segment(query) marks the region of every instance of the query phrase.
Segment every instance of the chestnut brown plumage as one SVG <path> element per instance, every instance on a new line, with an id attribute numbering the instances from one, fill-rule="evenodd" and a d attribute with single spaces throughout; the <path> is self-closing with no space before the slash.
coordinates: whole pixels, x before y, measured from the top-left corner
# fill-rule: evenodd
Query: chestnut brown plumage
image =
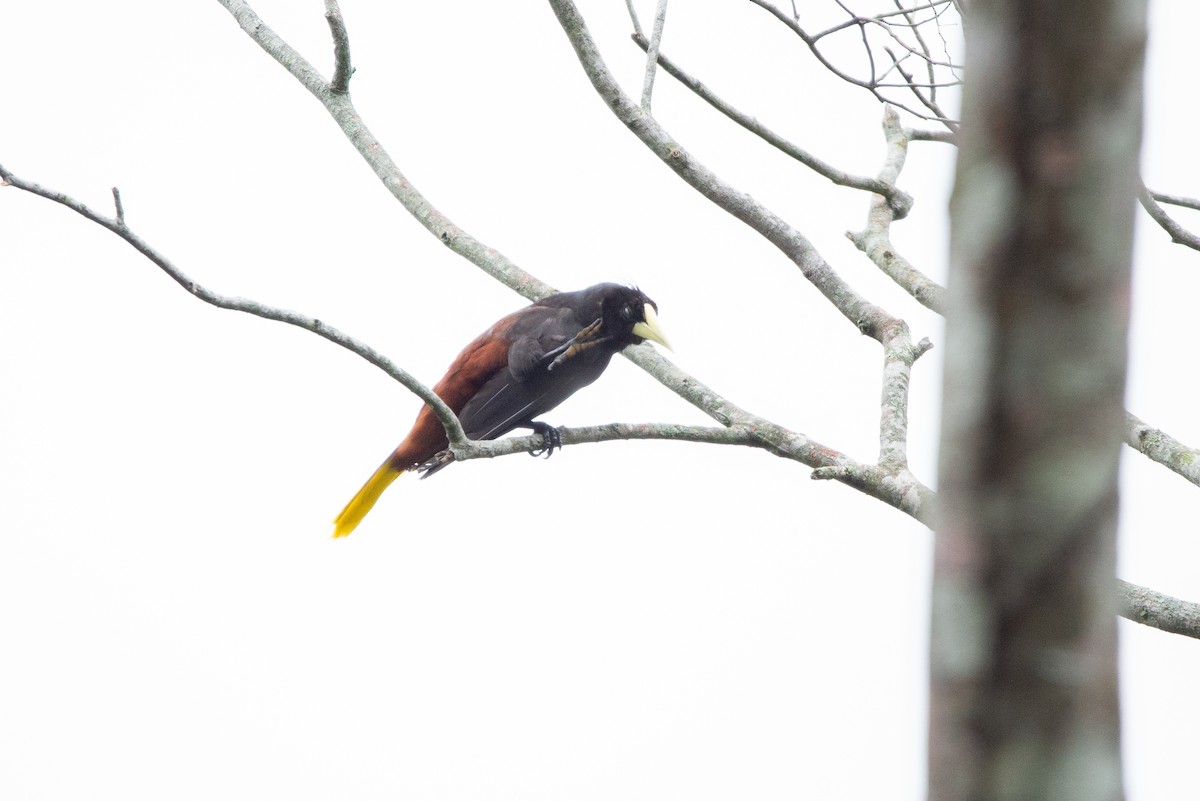
<path id="1" fill-rule="evenodd" d="M 657 304 L 638 289 L 606 282 L 579 291 L 552 295 L 502 318 L 462 350 L 433 390 L 457 414 L 469 439 L 486 440 L 497 438 L 516 428 L 530 428 L 543 434 L 548 451 L 557 446 L 557 433 L 552 427 L 535 419 L 602 375 L 613 355 L 627 346 L 651 340 L 670 347 L 657 321 Z M 334 537 L 349 535 L 391 483 L 405 471 L 421 467 L 426 478 L 451 463 L 430 461 L 449 445 L 442 426 L 429 407 L 422 407 L 408 435 L 335 519 Z"/>

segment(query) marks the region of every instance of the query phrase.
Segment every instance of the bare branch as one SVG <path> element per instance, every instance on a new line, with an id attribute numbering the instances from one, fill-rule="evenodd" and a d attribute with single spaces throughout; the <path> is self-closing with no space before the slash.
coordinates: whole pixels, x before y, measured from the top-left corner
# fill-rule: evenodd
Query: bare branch
<path id="1" fill-rule="evenodd" d="M 280 309 L 245 298 L 222 295 L 204 287 L 186 274 L 165 256 L 146 242 L 119 219 L 106 217 L 94 211 L 84 204 L 65 194 L 19 178 L 0 165 L 0 176 L 6 184 L 63 205 L 91 221 L 111 231 L 160 268 L 173 280 L 191 294 L 204 302 L 220 308 L 251 314 L 266 319 L 286 323 L 312 332 L 356 354 L 378 367 L 418 396 L 434 410 L 452 442 L 465 442 L 466 438 L 456 416 L 432 390 L 372 348 L 320 320 L 287 310 Z"/>
<path id="2" fill-rule="evenodd" d="M 667 8 L 667 0 L 658 0 L 652 36 L 647 49 L 647 59 L 641 99 L 641 106 L 647 115 L 651 114 L 651 100 L 659 52 L 665 24 L 665 19 Z"/>
<path id="3" fill-rule="evenodd" d="M 279 63 L 324 105 L 329 114 L 389 191 L 414 218 L 453 251 L 525 297 L 535 300 L 553 293 L 553 288 L 522 269 L 498 251 L 485 245 L 460 228 L 431 204 L 407 179 L 378 140 L 368 128 L 347 94 L 336 93 L 310 63 L 268 27 L 243 0 L 219 0 L 244 31 L 269 55 Z"/>
<path id="4" fill-rule="evenodd" d="M 633 0 L 625 0 L 628 12 L 636 35 L 639 36 L 643 36 L 643 32 L 635 9 L 633 5 Z"/>
<path id="5" fill-rule="evenodd" d="M 1135 622 L 1168 632 L 1200 639 L 1200 604 L 1183 600 L 1137 585 L 1126 582 L 1118 579 L 1119 601 L 1119 612 L 1121 616 Z"/>
<path id="6" fill-rule="evenodd" d="M 1124 439 L 1127 445 L 1196 485 L 1200 487 L 1200 449 L 1190 448 L 1159 429 L 1152 427 L 1133 414 L 1126 412 L 1126 424 Z"/>
<path id="7" fill-rule="evenodd" d="M 895 0 L 895 5 L 902 12 L 908 27 L 917 41 L 921 51 L 921 55 L 925 62 L 928 81 L 931 86 L 930 91 L 930 100 L 936 102 L 936 77 L 932 54 L 920 31 L 920 27 L 909 10 L 904 8 L 900 0 Z M 894 40 L 910 52 L 915 51 L 898 36 L 893 33 Z M 885 25 L 891 34 L 890 26 Z"/>
<path id="8" fill-rule="evenodd" d="M 794 159 L 836 184 L 875 193 L 884 196 L 896 213 L 896 219 L 900 219 L 907 215 L 912 205 L 912 198 L 906 193 L 876 179 L 851 175 L 830 165 L 771 130 L 755 118 L 747 115 L 732 106 L 714 93 L 700 81 L 684 71 L 660 51 L 657 62 L 673 77 L 730 119 Z M 645 51 L 648 47 L 646 40 L 635 34 L 632 38 L 635 43 Z"/>
<path id="9" fill-rule="evenodd" d="M 906 8 L 901 8 L 900 3 L 896 3 L 897 7 L 897 11 L 885 12 L 875 15 L 874 19 L 879 20 L 884 20 L 896 16 L 904 16 L 910 25 L 912 24 L 911 15 L 919 11 L 926 10 L 943 9 L 949 5 L 949 0 L 940 0 L 937 2 L 933 2 Z"/>
<path id="10" fill-rule="evenodd" d="M 558 429 L 563 446 L 626 440 L 665 440 L 722 445 L 733 445 L 764 449 L 781 456 L 779 452 L 748 428 L 740 425 L 727 427 L 684 425 L 668 423 L 615 423 L 588 427 L 562 427 Z M 450 450 L 455 460 L 462 461 L 531 452 L 544 446 L 540 433 L 486 441 L 476 441 L 454 445 Z"/>
<path id="11" fill-rule="evenodd" d="M 1185 228 L 1168 215 L 1146 187 L 1142 184 L 1138 196 L 1142 206 L 1153 220 L 1170 235 L 1172 241 L 1196 250 L 1200 250 L 1200 237 Z"/>
<path id="12" fill-rule="evenodd" d="M 111 189 L 114 202 L 115 212 L 115 216 L 114 221 L 117 226 L 124 229 L 126 226 L 123 206 L 119 189 L 115 186 Z"/>
<path id="13" fill-rule="evenodd" d="M 897 252 L 890 239 L 890 224 L 899 218 L 883 197 L 876 195 L 868 213 L 867 227 L 859 233 L 847 232 L 847 237 L 886 274 L 924 306 L 940 314 L 945 314 L 945 289 L 918 270 L 906 259 Z M 894 185 L 907 158 L 908 132 L 902 128 L 898 115 L 890 106 L 885 106 L 883 128 L 888 146 L 885 161 L 876 180 L 886 185 Z"/>
<path id="14" fill-rule="evenodd" d="M 1182 207 L 1200 211 L 1200 199 L 1193 198 L 1162 193 L 1151 190 L 1148 190 L 1151 197 L 1158 202 Z"/>
<path id="15" fill-rule="evenodd" d="M 330 29 L 334 45 L 335 69 L 333 78 L 330 84 L 330 90 L 337 94 L 347 94 L 350 77 L 353 72 L 351 65 L 349 40 L 343 17 L 337 0 L 325 0 L 326 12 L 325 16 Z"/>
<path id="16" fill-rule="evenodd" d="M 902 59 L 898 59 L 890 48 L 884 48 L 885 52 L 892 58 L 895 69 L 900 73 L 905 80 L 905 84 L 916 98 L 933 114 L 933 118 L 942 122 L 952 131 L 957 131 L 958 123 L 949 119 L 934 99 L 934 91 L 939 85 L 935 84 L 923 85 L 916 82 L 911 73 L 905 71 L 901 63 Z M 960 80 L 940 85 L 945 86 L 960 85 Z M 930 89 L 930 94 L 925 94 L 922 89 Z"/>
<path id="17" fill-rule="evenodd" d="M 905 129 L 905 135 L 911 141 L 929 141 L 940 142 L 950 144 L 957 144 L 957 139 L 955 133 L 951 131 L 935 131 L 916 129 Z"/>
<path id="18" fill-rule="evenodd" d="M 914 347 L 907 324 L 901 321 L 901 329 L 888 339 L 884 349 L 884 364 L 881 396 L 880 447 L 879 464 L 885 467 L 907 470 L 908 411 L 911 368 L 918 358 L 932 348 L 930 340 L 924 338 Z"/>
<path id="19" fill-rule="evenodd" d="M 753 4 L 765 10 L 786 26 L 802 40 L 822 66 L 841 80 L 869 91 L 880 103 L 888 103 L 919 118 L 940 122 L 953 130 L 958 123 L 944 116 L 939 110 L 930 115 L 884 95 L 880 90 L 890 85 L 879 83 L 875 73 L 873 52 L 864 38 L 864 43 L 872 77 L 868 80 L 859 79 L 839 68 L 820 50 L 819 43 L 822 36 L 857 25 L 865 35 L 863 28 L 871 19 L 858 17 L 852 14 L 849 21 L 816 35 L 810 34 L 794 19 L 767 0 L 748 0 Z M 905 76 L 906 83 L 893 86 L 915 89 L 911 76 Z M 931 112 L 929 99 L 917 92 L 922 104 Z"/>
<path id="20" fill-rule="evenodd" d="M 551 0 L 551 4 L 589 79 L 610 110 L 653 152 L 686 182 L 718 206 L 748 225 L 777 247 L 801 270 L 803 275 L 853 324 L 863 333 L 882 342 L 885 332 L 895 321 L 889 314 L 854 291 L 830 266 L 806 237 L 773 212 L 748 195 L 737 190 L 724 182 L 680 145 L 654 118 L 647 115 L 626 96 L 603 61 L 579 12 L 571 0 Z"/>

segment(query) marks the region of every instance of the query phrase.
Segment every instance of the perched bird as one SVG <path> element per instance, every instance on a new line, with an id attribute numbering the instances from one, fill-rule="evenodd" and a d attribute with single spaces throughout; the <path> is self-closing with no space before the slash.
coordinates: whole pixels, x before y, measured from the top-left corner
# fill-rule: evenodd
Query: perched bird
<path id="1" fill-rule="evenodd" d="M 469 439 L 493 440 L 516 428 L 529 428 L 543 435 L 547 455 L 560 444 L 556 428 L 535 419 L 598 378 L 618 351 L 649 339 L 671 348 L 657 321 L 657 304 L 638 289 L 612 283 L 602 283 L 582 290 L 549 296 L 502 318 L 462 350 L 433 390 L 457 415 Z M 334 538 L 350 535 L 389 485 L 404 472 L 417 468 L 427 477 L 449 464 L 449 460 L 430 461 L 449 445 L 443 427 L 429 407 L 423 405 L 410 432 L 334 520 Z"/>

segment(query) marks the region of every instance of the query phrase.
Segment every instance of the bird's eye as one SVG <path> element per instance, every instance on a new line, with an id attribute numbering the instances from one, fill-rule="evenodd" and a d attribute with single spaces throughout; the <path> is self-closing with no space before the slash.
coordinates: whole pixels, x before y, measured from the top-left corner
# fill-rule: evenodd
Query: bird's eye
<path id="1" fill-rule="evenodd" d="M 624 304 L 621 310 L 621 316 L 625 319 L 632 319 L 633 315 L 633 311 L 631 306 L 628 304 Z"/>

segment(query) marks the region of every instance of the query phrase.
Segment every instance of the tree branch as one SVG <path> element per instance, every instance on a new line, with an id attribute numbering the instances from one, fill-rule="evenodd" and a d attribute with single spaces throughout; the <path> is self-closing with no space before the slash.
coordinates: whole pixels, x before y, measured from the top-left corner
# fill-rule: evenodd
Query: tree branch
<path id="1" fill-rule="evenodd" d="M 921 304 L 940 314 L 945 314 L 945 289 L 918 270 L 906 259 L 897 252 L 890 239 L 890 224 L 899 218 L 884 197 L 876 195 L 869 210 L 866 229 L 858 233 L 847 232 L 846 236 L 886 274 Z M 885 106 L 883 128 L 888 147 L 886 157 L 877 179 L 881 184 L 894 186 L 905 163 L 909 138 L 908 133 L 900 124 L 899 115 L 889 106 Z"/>
<path id="2" fill-rule="evenodd" d="M 767 11 L 801 39 L 822 66 L 841 80 L 869 91 L 880 103 L 888 103 L 909 113 L 918 118 L 939 122 L 954 130 L 959 123 L 943 116 L 939 109 L 931 116 L 896 100 L 885 97 L 880 89 L 889 85 L 881 83 L 875 71 L 874 56 L 865 38 L 865 23 L 874 21 L 874 18 L 861 18 L 851 14 L 851 20 L 815 35 L 809 33 L 793 18 L 767 0 L 749 0 L 755 5 Z M 833 64 L 820 49 L 819 42 L 822 37 L 850 26 L 858 26 L 864 38 L 864 45 L 870 65 L 871 77 L 868 81 L 850 75 Z M 910 76 L 905 76 L 906 83 L 894 86 L 913 89 L 914 85 Z M 926 107 L 931 106 L 930 100 L 918 92 L 917 96 Z M 931 105 L 936 109 L 936 103 Z"/>
<path id="3" fill-rule="evenodd" d="M 880 442 L 879 465 L 907 469 L 908 408 L 910 375 L 913 364 L 922 355 L 933 347 L 929 339 L 924 338 L 914 346 L 907 324 L 902 321 L 897 331 L 888 338 L 884 350 L 884 363 L 881 399 Z"/>
<path id="4" fill-rule="evenodd" d="M 286 323 L 312 332 L 356 354 L 378 367 L 415 394 L 431 407 L 445 429 L 449 440 L 456 443 L 467 442 L 466 437 L 456 416 L 436 394 L 410 374 L 374 349 L 318 319 L 244 298 L 222 295 L 203 286 L 191 278 L 165 256 L 146 242 L 125 224 L 122 210 L 118 205 L 119 215 L 113 218 L 103 216 L 68 195 L 19 178 L 0 164 L 0 179 L 3 183 L 55 202 L 72 210 L 89 220 L 111 231 L 156 265 L 173 280 L 191 294 L 204 302 L 220 308 L 247 313 L 266 319 Z"/>
<path id="5" fill-rule="evenodd" d="M 1130 447 L 1179 475 L 1195 485 L 1200 486 L 1200 450 L 1185 445 L 1159 429 L 1152 427 L 1133 414 L 1126 412 L 1126 424 L 1124 440 Z"/>
<path id="6" fill-rule="evenodd" d="M 1186 601 L 1137 585 L 1118 579 L 1120 615 L 1132 621 L 1167 632 L 1200 639 L 1200 604 Z"/>
<path id="7" fill-rule="evenodd" d="M 646 114 L 651 114 L 651 100 L 662 36 L 665 25 L 665 19 L 667 8 L 667 0 L 658 0 L 652 35 L 651 39 L 646 50 L 647 56 L 641 101 L 641 107 Z"/>
<path id="8" fill-rule="evenodd" d="M 1149 190 L 1142 184 L 1138 196 L 1140 203 L 1152 219 L 1169 234 L 1173 242 L 1186 246 L 1195 250 L 1200 250 L 1200 237 L 1185 228 L 1168 215 Z"/>
<path id="9" fill-rule="evenodd" d="M 577 8 L 571 0 L 550 0 L 551 5 L 576 53 L 585 73 L 608 108 L 656 155 L 686 182 L 719 207 L 748 225 L 781 250 L 801 271 L 804 276 L 860 331 L 882 343 L 885 331 L 897 322 L 886 311 L 859 295 L 835 272 L 806 237 L 773 212 L 748 195 L 725 183 L 687 151 L 653 118 L 643 112 L 621 89 L 604 62 Z"/>
<path id="10" fill-rule="evenodd" d="M 907 215 L 913 204 L 911 196 L 892 185 L 888 185 L 876 179 L 852 175 L 836 168 L 811 154 L 773 131 L 755 118 L 743 113 L 716 95 L 703 83 L 686 72 L 660 52 L 658 56 L 658 63 L 673 77 L 722 114 L 784 153 L 836 184 L 875 193 L 884 196 L 895 213 L 895 219 L 901 219 Z M 648 44 L 643 36 L 635 33 L 631 38 L 643 50 L 648 50 Z"/>
<path id="11" fill-rule="evenodd" d="M 336 94 L 348 94 L 348 84 L 353 71 L 351 66 L 349 37 L 339 5 L 337 0 L 325 0 L 326 12 L 325 16 L 329 26 L 334 46 L 335 68 L 333 79 L 330 83 L 330 91 Z"/>
<path id="12" fill-rule="evenodd" d="M 1150 197 L 1159 202 L 1191 209 L 1194 210 L 1200 210 L 1200 199 L 1174 195 L 1149 190 Z"/>
<path id="13" fill-rule="evenodd" d="M 563 446 L 626 440 L 663 440 L 723 445 L 733 445 L 764 449 L 782 455 L 749 428 L 739 425 L 723 427 L 684 425 L 669 423 L 613 423 L 587 427 L 562 427 L 558 429 Z M 528 453 L 542 447 L 544 443 L 540 433 L 486 441 L 472 441 L 455 445 L 450 449 L 458 461 L 483 458 L 492 458 L 520 453 Z"/>
<path id="14" fill-rule="evenodd" d="M 378 140 L 367 127 L 347 94 L 337 94 L 311 64 L 267 26 L 243 0 L 219 0 L 248 35 L 323 104 L 327 111 L 394 198 L 431 233 L 453 251 L 526 298 L 536 300 L 554 293 L 553 288 L 522 269 L 498 251 L 485 245 L 457 226 L 429 202 L 407 179 Z"/>

